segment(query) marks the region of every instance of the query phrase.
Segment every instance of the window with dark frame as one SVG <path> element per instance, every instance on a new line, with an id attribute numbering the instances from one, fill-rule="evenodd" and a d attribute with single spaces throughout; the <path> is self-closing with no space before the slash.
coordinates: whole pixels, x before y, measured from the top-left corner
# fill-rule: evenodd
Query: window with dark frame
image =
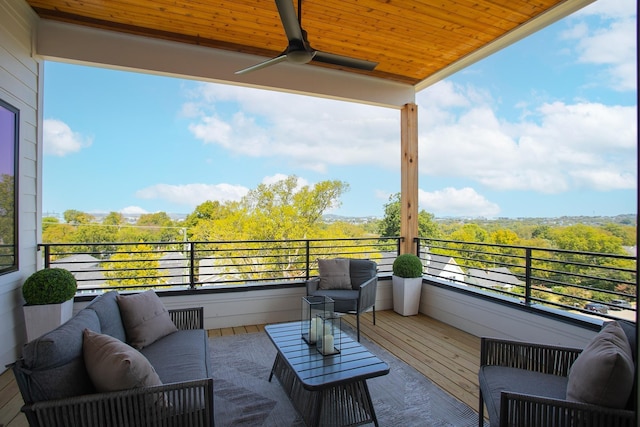
<path id="1" fill-rule="evenodd" d="M 19 120 L 19 110 L 0 98 L 0 274 L 4 274 L 18 269 L 18 176 Z"/>

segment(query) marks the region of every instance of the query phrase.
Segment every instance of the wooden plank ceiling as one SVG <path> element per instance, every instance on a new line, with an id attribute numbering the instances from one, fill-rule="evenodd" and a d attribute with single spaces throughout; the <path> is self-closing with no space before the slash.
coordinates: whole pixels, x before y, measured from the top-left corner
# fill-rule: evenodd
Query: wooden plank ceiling
<path id="1" fill-rule="evenodd" d="M 310 44 L 317 50 L 377 62 L 377 67 L 372 71 L 359 71 L 343 68 L 347 71 L 415 85 L 564 1 L 558 0 L 304 0 L 302 6 L 302 27 L 307 31 Z M 286 48 L 287 41 L 274 0 L 27 0 L 40 17 L 88 26 L 221 49 L 260 55 L 268 58 L 276 56 Z M 337 67 L 314 62 L 314 66 Z M 297 0 L 292 0 L 297 10 Z"/>

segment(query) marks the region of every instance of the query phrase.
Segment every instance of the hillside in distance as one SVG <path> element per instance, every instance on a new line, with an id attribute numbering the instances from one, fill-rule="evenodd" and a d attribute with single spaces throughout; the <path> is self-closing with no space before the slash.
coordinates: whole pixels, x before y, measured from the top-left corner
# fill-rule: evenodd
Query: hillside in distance
<path id="1" fill-rule="evenodd" d="M 518 218 L 498 218 L 492 219 L 482 218 L 440 217 L 434 218 L 435 222 L 442 224 L 456 224 L 473 223 L 484 227 L 489 226 L 492 228 L 510 228 L 509 226 L 514 224 L 527 225 L 571 226 L 569 225 L 581 224 L 595 226 L 599 226 L 610 223 L 633 226 L 637 226 L 637 216 L 634 214 L 621 214 L 614 216 L 572 216 L 532 218 L 528 217 Z M 355 224 L 363 224 L 380 220 L 383 218 L 370 216 L 366 217 L 351 217 L 329 214 L 323 216 L 324 222 L 331 223 L 339 221 Z"/>

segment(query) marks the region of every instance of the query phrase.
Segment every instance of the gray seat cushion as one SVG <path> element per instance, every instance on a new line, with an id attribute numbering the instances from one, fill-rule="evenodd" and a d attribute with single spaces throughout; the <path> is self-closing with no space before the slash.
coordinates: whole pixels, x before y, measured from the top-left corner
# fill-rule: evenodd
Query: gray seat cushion
<path id="1" fill-rule="evenodd" d="M 100 323 L 96 311 L 83 309 L 66 323 L 46 334 L 26 344 L 23 349 L 23 371 L 26 375 L 30 396 L 24 399 L 29 399 L 33 402 L 81 395 L 96 392 L 84 364 L 83 355 L 83 330 L 87 328 L 95 332 L 101 333 Z"/>
<path id="2" fill-rule="evenodd" d="M 515 368 L 496 366 L 482 366 L 479 371 L 479 385 L 481 389 L 491 423 L 491 427 L 497 427 L 500 413 L 500 400 L 502 391 L 507 391 L 516 393 L 520 393 L 565 400 L 567 387 L 568 378 L 554 375 L 546 374 Z"/>
<path id="3" fill-rule="evenodd" d="M 126 342 L 125 330 L 121 318 L 119 307 L 116 298 L 118 292 L 114 291 L 110 291 L 95 298 L 86 308 L 91 309 L 95 311 L 99 319 L 101 327 L 101 333 L 104 334 L 109 335 L 123 342 Z"/>
<path id="4" fill-rule="evenodd" d="M 208 352 L 208 338 L 205 330 L 197 329 L 195 330 L 180 330 L 166 336 L 143 348 L 141 352 L 153 366 L 161 380 L 165 384 L 179 382 L 213 377 Z"/>
<path id="5" fill-rule="evenodd" d="M 313 296 L 326 296 L 332 298 L 334 301 L 334 311 L 341 313 L 345 313 L 357 310 L 357 303 L 358 295 L 359 291 L 355 290 L 318 290 L 312 293 Z"/>

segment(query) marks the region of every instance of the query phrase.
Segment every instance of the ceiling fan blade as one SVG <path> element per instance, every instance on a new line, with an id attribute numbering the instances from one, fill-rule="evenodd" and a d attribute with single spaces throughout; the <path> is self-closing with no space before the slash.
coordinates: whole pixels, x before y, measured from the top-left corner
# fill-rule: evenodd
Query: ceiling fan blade
<path id="1" fill-rule="evenodd" d="M 240 75 L 261 69 L 278 63 L 287 60 L 287 56 L 284 53 L 278 56 L 259 63 L 241 70 L 235 72 L 236 75 Z"/>
<path id="2" fill-rule="evenodd" d="M 292 0 L 275 0 L 276 5 L 288 40 L 303 40 L 303 34 L 300 23 L 293 4 Z"/>
<path id="3" fill-rule="evenodd" d="M 317 61 L 325 63 L 363 70 L 372 71 L 379 63 L 353 58 L 329 53 L 320 51 L 316 51 L 313 61 Z"/>

